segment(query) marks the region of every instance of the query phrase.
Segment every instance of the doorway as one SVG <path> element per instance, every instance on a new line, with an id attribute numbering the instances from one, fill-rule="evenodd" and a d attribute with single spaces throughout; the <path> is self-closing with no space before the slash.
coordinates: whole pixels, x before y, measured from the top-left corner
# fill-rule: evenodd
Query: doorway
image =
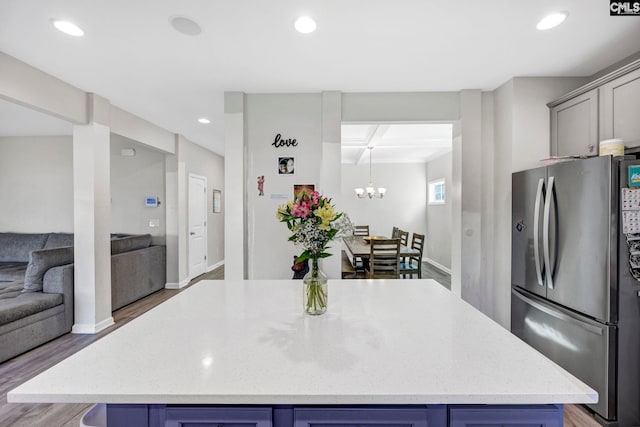
<path id="1" fill-rule="evenodd" d="M 409 233 L 409 243 L 414 233 L 426 235 L 423 251 L 422 277 L 434 279 L 451 290 L 453 231 L 453 207 L 457 192 L 453 191 L 453 164 L 454 122 L 384 122 L 343 122 L 341 128 L 342 168 L 342 203 L 354 224 L 369 225 L 371 235 L 391 236 L 393 227 L 397 227 Z M 384 195 L 379 194 L 379 186 L 386 190 Z M 370 194 L 366 187 L 373 189 Z"/>
<path id="2" fill-rule="evenodd" d="M 188 211 L 188 221 L 189 239 L 188 252 L 189 278 L 191 279 L 205 273 L 207 266 L 207 224 L 206 220 L 207 210 L 207 181 L 206 177 L 192 174 L 189 174 Z"/>

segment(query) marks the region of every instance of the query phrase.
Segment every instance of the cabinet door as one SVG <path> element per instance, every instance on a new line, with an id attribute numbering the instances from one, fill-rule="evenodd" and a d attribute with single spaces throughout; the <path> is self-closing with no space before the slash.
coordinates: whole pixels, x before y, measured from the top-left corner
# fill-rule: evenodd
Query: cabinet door
<path id="1" fill-rule="evenodd" d="M 575 155 L 598 155 L 598 88 L 593 90 L 571 99 L 551 109 L 551 154 L 556 156 Z"/>
<path id="2" fill-rule="evenodd" d="M 610 82 L 605 84 L 601 88 L 601 139 L 621 138 L 627 148 L 637 147 L 640 146 L 640 69 L 629 73 Z"/>
<path id="3" fill-rule="evenodd" d="M 563 427 L 563 407 L 554 405 L 531 406 L 519 406 L 511 407 L 507 406 L 501 407 L 450 407 L 450 427 Z"/>
<path id="4" fill-rule="evenodd" d="M 294 408 L 294 427 L 423 427 L 432 426 L 428 422 L 427 409 L 404 409 L 368 408 L 364 409 L 340 408 Z"/>
<path id="5" fill-rule="evenodd" d="M 271 408 L 228 408 L 220 407 L 216 408 L 206 407 L 167 407 L 165 412 L 164 427 L 257 427 L 272 427 L 272 417 Z"/>

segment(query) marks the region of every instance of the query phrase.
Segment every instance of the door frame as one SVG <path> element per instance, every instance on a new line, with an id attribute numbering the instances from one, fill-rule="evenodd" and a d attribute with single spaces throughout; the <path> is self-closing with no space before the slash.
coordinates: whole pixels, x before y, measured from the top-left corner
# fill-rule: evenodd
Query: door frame
<path id="1" fill-rule="evenodd" d="M 208 211 L 207 206 L 208 184 L 206 176 L 190 173 L 189 172 L 187 183 L 187 275 L 189 280 L 190 280 L 199 275 L 192 275 L 191 266 L 190 235 L 191 223 L 190 219 L 191 199 L 191 179 L 201 179 L 204 183 L 204 226 L 204 241 L 205 263 L 204 273 L 201 274 L 207 273 L 208 265 L 208 226 L 207 217 Z"/>

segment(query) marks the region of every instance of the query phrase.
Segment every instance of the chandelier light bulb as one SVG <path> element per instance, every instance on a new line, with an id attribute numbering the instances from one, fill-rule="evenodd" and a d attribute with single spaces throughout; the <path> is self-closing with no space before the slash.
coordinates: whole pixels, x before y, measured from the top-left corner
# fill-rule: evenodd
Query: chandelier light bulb
<path id="1" fill-rule="evenodd" d="M 370 158 L 369 167 L 369 180 L 368 184 L 365 189 L 361 188 L 355 188 L 354 190 L 358 198 L 363 198 L 368 197 L 370 200 L 374 197 L 379 198 L 383 198 L 386 192 L 386 188 L 381 187 L 377 189 L 377 194 L 372 179 L 372 151 L 374 147 L 367 147 L 369 151 Z M 366 195 L 364 194 L 366 189 Z"/>

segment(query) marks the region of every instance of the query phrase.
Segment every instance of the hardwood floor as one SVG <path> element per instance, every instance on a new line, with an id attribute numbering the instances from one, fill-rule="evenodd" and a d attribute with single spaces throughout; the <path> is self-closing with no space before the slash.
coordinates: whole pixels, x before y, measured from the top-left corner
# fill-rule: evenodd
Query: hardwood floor
<path id="1" fill-rule="evenodd" d="M 422 278 L 427 278 L 435 280 L 448 289 L 451 290 L 451 275 L 429 263 L 422 261 Z"/>
<path id="2" fill-rule="evenodd" d="M 83 414 L 93 405 L 81 404 L 27 404 L 7 403 L 6 393 L 23 382 L 33 377 L 90 344 L 122 326 L 161 303 L 174 296 L 201 280 L 224 280 L 224 266 L 193 279 L 184 289 L 176 290 L 164 289 L 114 312 L 115 325 L 95 335 L 87 335 L 67 334 L 26 353 L 0 364 L 0 427 L 77 427 Z M 596 427 L 600 425 L 583 408 L 566 404 L 564 422 L 565 427 Z M 445 273 L 429 265 L 423 266 L 423 278 L 433 278 L 450 289 L 450 275 L 448 281 Z"/>

